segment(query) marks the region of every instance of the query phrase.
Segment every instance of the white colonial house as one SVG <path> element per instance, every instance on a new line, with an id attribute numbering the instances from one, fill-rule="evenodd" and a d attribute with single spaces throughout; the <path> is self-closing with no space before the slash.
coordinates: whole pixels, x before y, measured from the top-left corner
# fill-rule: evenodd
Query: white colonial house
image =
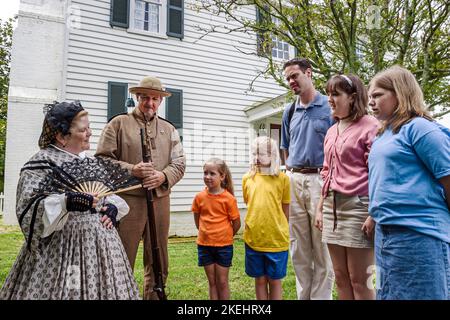
<path id="1" fill-rule="evenodd" d="M 44 115 L 43 106 L 47 102 L 79 99 L 89 113 L 93 132 L 91 147 L 94 154 L 99 135 L 110 117 L 126 110 L 128 86 L 137 84 L 145 75 L 156 75 L 173 95 L 160 106 L 160 115 L 174 123 L 182 136 L 187 158 L 187 169 L 184 178 L 173 189 L 171 197 L 172 227 L 194 225 L 189 211 L 194 195 L 203 188 L 202 163 L 212 156 L 222 157 L 230 164 L 239 205 L 245 211 L 241 191 L 241 177 L 248 169 L 250 141 L 260 129 L 278 139 L 286 91 L 272 80 L 259 77 L 254 83 L 254 90 L 249 90 L 249 85 L 266 63 L 256 55 L 245 54 L 257 50 L 257 36 L 213 33 L 206 36 L 198 27 L 207 28 L 213 23 L 233 23 L 224 18 L 197 11 L 194 7 L 197 1 L 191 0 L 21 0 L 17 27 L 14 31 L 13 41 L 8 112 L 5 183 L 5 223 L 16 223 L 15 212 L 16 187 L 20 168 L 38 149 L 37 143 Z M 294 50 L 275 38 L 274 56 L 282 61 L 294 56 Z M 256 18 L 256 9 L 250 7 L 241 13 L 248 18 Z M 180 234 L 184 231 L 171 232 Z"/>

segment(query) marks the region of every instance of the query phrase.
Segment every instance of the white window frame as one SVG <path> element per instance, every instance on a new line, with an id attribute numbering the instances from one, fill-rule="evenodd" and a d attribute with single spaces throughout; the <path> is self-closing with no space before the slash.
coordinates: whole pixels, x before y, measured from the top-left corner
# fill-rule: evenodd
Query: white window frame
<path id="1" fill-rule="evenodd" d="M 142 34 L 152 36 L 164 38 L 168 38 L 166 34 L 167 30 L 167 0 L 139 0 L 141 1 L 159 5 L 159 32 L 153 32 L 135 28 L 135 20 L 136 0 L 130 0 L 130 22 L 128 31 L 134 33 Z"/>
<path id="2" fill-rule="evenodd" d="M 278 36 L 276 36 L 272 35 L 271 38 L 272 44 L 274 41 L 277 45 L 280 41 L 283 45 L 286 44 L 288 45 L 288 55 L 287 59 L 283 56 L 281 59 L 277 54 L 276 58 L 273 54 L 273 50 L 276 49 L 278 53 L 278 48 L 272 47 L 271 50 L 271 55 L 272 59 L 278 60 L 281 61 L 285 61 L 290 59 L 295 56 L 295 51 L 294 47 L 282 40 L 278 39 Z M 279 19 L 273 16 L 270 18 L 279 20 Z M 277 21 L 275 21 L 271 20 L 276 24 L 277 24 Z"/>

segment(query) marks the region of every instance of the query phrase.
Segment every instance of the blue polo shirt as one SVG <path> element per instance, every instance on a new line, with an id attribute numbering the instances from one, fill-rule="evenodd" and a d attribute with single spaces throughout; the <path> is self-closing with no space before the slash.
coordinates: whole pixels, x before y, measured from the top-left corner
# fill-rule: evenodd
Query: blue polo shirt
<path id="1" fill-rule="evenodd" d="M 286 164 L 290 167 L 322 167 L 324 158 L 324 149 L 323 145 L 325 136 L 327 131 L 334 122 L 331 117 L 331 110 L 329 106 L 327 97 L 316 91 L 315 99 L 306 107 L 299 105 L 299 98 L 295 103 L 295 111 L 289 125 L 288 120 L 289 109 L 292 104 L 287 105 L 282 117 L 282 125 L 281 148 L 289 150 L 289 156 Z"/>
<path id="2" fill-rule="evenodd" d="M 450 212 L 447 206 L 444 189 L 438 180 L 450 175 L 450 129 L 418 116 L 402 127 L 396 135 L 389 129 L 374 140 L 369 156 L 369 195 L 370 201 L 369 212 L 376 222 L 382 225 L 397 225 L 407 227 L 416 231 L 442 240 L 450 243 Z"/>

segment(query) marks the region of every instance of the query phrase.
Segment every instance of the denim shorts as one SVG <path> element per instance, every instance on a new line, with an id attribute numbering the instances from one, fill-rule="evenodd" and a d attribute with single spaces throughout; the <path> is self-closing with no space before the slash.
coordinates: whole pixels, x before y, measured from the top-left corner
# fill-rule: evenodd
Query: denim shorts
<path id="1" fill-rule="evenodd" d="M 450 280 L 450 244 L 433 237 L 428 236 L 402 226 L 382 225 L 377 224 L 375 231 L 375 251 L 377 300 L 449 300 Z"/>
<path id="2" fill-rule="evenodd" d="M 223 267 L 229 267 L 232 265 L 233 251 L 233 245 L 223 246 L 219 247 L 198 245 L 198 266 L 206 266 L 215 263 Z"/>
<path id="3" fill-rule="evenodd" d="M 284 278 L 286 276 L 287 268 L 288 255 L 288 251 L 276 252 L 262 252 L 251 249 L 246 243 L 245 248 L 245 271 L 248 276 L 255 278 L 259 277 L 266 276 L 271 279 L 275 280 Z"/>

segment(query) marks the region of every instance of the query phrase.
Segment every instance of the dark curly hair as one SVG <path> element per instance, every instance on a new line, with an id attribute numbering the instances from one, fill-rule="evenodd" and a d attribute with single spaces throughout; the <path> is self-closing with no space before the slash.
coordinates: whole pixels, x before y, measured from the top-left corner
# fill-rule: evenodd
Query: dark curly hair
<path id="1" fill-rule="evenodd" d="M 42 149 L 55 142 L 57 133 L 60 133 L 64 136 L 69 134 L 71 125 L 74 118 L 82 112 L 83 115 L 87 113 L 81 105 L 80 101 L 77 100 L 73 102 L 62 102 L 60 103 L 56 101 L 52 104 L 46 104 L 43 110 L 47 112 L 44 120 L 42 132 L 39 141 L 39 147 Z"/>

